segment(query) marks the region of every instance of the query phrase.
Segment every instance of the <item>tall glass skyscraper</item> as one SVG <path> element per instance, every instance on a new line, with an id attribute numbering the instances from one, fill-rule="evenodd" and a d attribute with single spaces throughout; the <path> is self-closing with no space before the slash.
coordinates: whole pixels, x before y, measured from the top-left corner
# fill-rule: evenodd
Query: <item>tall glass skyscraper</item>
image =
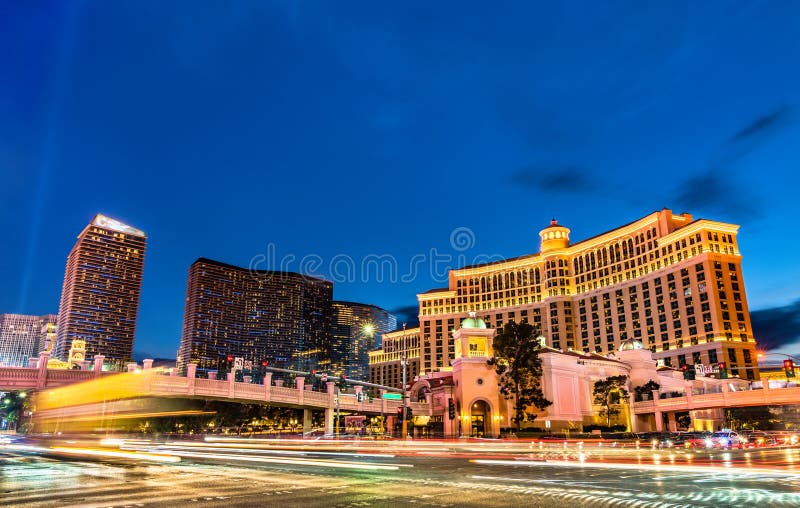
<path id="1" fill-rule="evenodd" d="M 220 359 L 229 355 L 254 364 L 265 360 L 274 365 L 306 369 L 313 368 L 328 361 L 330 349 L 332 282 L 291 272 L 253 270 L 201 258 L 190 266 L 187 289 L 182 337 L 177 357 L 177 367 L 184 371 L 186 363 L 197 363 L 199 373 L 217 369 Z"/>
<path id="2" fill-rule="evenodd" d="M 68 256 L 60 304 L 58 326 L 53 357 L 65 359 L 74 339 L 85 340 L 87 359 L 99 354 L 106 356 L 107 362 L 120 366 L 131 360 L 141 288 L 146 242 L 146 233 L 99 213 L 80 234 L 77 242 Z"/>
<path id="3" fill-rule="evenodd" d="M 382 335 L 396 329 L 397 321 L 395 316 L 382 308 L 372 305 L 342 301 L 334 301 L 333 306 L 333 329 L 331 347 L 331 371 L 338 375 L 344 374 L 353 379 L 362 380 L 367 380 L 369 376 L 369 352 L 381 345 Z"/>

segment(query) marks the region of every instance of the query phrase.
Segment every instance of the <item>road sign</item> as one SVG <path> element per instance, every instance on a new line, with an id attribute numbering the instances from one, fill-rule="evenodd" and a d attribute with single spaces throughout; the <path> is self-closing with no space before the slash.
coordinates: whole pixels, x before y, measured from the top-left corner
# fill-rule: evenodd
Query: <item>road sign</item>
<path id="1" fill-rule="evenodd" d="M 244 365 L 244 361 L 242 357 L 235 357 L 234 360 L 234 369 L 238 370 L 242 370 Z"/>

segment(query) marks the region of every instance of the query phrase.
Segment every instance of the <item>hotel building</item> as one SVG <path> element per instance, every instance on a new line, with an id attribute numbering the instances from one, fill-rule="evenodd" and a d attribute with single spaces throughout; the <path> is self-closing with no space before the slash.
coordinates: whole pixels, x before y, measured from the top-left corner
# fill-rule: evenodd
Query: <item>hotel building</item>
<path id="1" fill-rule="evenodd" d="M 368 353 L 381 345 L 383 334 L 397 329 L 397 322 L 396 317 L 387 311 L 377 306 L 352 302 L 340 301 L 334 301 L 332 305 L 333 320 L 330 359 L 331 358 L 330 372 L 336 375 L 346 375 L 349 379 L 362 380 L 367 380 L 369 368 L 368 362 L 369 358 Z"/>
<path id="2" fill-rule="evenodd" d="M 402 367 L 401 362 L 404 357 L 407 361 L 407 381 L 413 380 L 420 372 L 420 330 L 418 326 L 414 328 L 402 329 L 384 334 L 381 349 L 369 352 L 369 382 L 389 386 L 402 387 Z"/>
<path id="3" fill-rule="evenodd" d="M 80 234 L 68 257 L 62 291 L 54 351 L 54 357 L 65 360 L 75 338 L 85 341 L 87 358 L 104 354 L 107 362 L 120 367 L 131 360 L 140 298 L 146 242 L 146 233 L 99 213 Z"/>
<path id="4" fill-rule="evenodd" d="M 511 259 L 450 270 L 448 287 L 436 289 L 418 295 L 420 324 L 420 371 L 426 373 L 449 368 L 455 353 L 452 333 L 469 311 L 476 311 L 492 328 L 501 328 L 506 321 L 530 322 L 539 328 L 548 346 L 559 350 L 606 354 L 616 351 L 624 340 L 637 339 L 665 366 L 724 363 L 729 373 L 748 379 L 758 379 L 758 367 L 737 242 L 738 226 L 680 214 L 664 209 L 602 234 L 571 244 L 570 230 L 554 221 L 540 232 L 540 252 Z M 380 355 L 375 355 L 375 369 L 381 369 Z"/>
<path id="5" fill-rule="evenodd" d="M 177 356 L 177 367 L 182 371 L 189 362 L 198 364 L 198 373 L 218 369 L 220 359 L 229 355 L 242 358 L 245 363 L 267 361 L 274 365 L 308 369 L 329 361 L 331 326 L 332 282 L 296 273 L 258 270 L 243 268 L 200 257 L 189 269 L 182 337 Z"/>
<path id="6" fill-rule="evenodd" d="M 0 314 L 0 365 L 9 366 L 27 367 L 29 359 L 37 356 L 40 350 L 45 350 L 48 340 L 52 337 L 51 333 L 55 328 L 57 316 L 53 315 L 36 316 L 13 314 Z"/>

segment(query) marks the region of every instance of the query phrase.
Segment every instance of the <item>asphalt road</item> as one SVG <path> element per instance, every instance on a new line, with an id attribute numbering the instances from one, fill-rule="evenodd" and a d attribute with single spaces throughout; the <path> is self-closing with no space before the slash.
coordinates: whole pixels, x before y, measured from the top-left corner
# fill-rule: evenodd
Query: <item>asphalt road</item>
<path id="1" fill-rule="evenodd" d="M 526 443 L 512 445 L 475 443 L 423 443 L 403 444 L 389 442 L 364 444 L 345 443 L 271 444 L 267 447 L 223 443 L 165 444 L 144 443 L 130 448 L 180 455 L 180 462 L 160 463 L 137 459 L 75 456 L 0 447 L 0 505 L 33 507 L 110 506 L 174 507 L 297 506 L 309 507 L 400 506 L 638 506 L 642 507 L 703 506 L 779 507 L 800 505 L 800 449 L 671 451 L 618 449 L 573 446 L 539 448 Z"/>

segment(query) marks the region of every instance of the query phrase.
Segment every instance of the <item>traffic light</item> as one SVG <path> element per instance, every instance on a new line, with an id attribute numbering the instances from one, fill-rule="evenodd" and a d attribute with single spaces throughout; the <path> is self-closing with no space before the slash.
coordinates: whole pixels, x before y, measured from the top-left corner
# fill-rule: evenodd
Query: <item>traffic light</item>
<path id="1" fill-rule="evenodd" d="M 687 364 L 683 364 L 680 369 L 684 372 L 683 373 L 684 380 L 695 380 L 696 376 L 696 370 L 695 372 L 694 366 L 691 366 Z"/>
<path id="2" fill-rule="evenodd" d="M 364 393 L 362 392 L 358 392 L 357 395 L 357 402 L 363 402 L 364 398 Z"/>
<path id="3" fill-rule="evenodd" d="M 403 415 L 403 407 L 401 406 L 400 405 L 397 409 L 397 418 L 402 419 Z"/>
<path id="4" fill-rule="evenodd" d="M 268 362 L 267 360 L 263 360 L 261 363 L 261 366 L 265 368 L 268 367 Z"/>
<path id="5" fill-rule="evenodd" d="M 409 421 L 413 418 L 413 415 L 411 407 L 406 407 L 406 420 Z"/>
<path id="6" fill-rule="evenodd" d="M 456 415 L 456 409 L 455 404 L 452 398 L 451 398 L 449 399 L 448 400 L 448 413 L 450 420 L 455 419 Z"/>
<path id="7" fill-rule="evenodd" d="M 340 380 L 339 385 L 340 390 L 344 390 L 347 388 L 346 377 L 345 375 L 342 375 Z"/>
<path id="8" fill-rule="evenodd" d="M 719 375 L 719 379 L 727 379 L 728 377 L 728 373 L 725 362 L 719 362 L 718 365 Z"/>
<path id="9" fill-rule="evenodd" d="M 795 377 L 793 360 L 789 359 L 783 361 L 784 371 L 785 369 L 785 374 L 787 378 L 791 377 Z"/>
<path id="10" fill-rule="evenodd" d="M 368 395 L 368 399 L 370 403 L 372 403 L 374 399 L 373 393 L 371 392 L 369 392 Z"/>

